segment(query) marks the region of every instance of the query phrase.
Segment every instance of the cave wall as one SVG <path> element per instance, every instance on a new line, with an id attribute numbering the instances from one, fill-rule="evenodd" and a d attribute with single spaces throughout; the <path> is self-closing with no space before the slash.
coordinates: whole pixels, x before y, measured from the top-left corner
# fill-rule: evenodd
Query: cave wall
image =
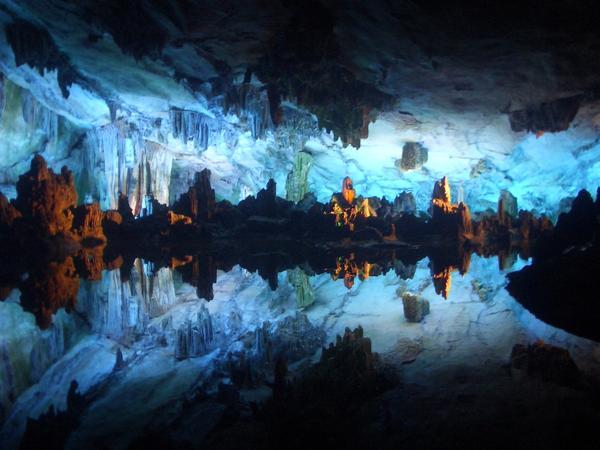
<path id="1" fill-rule="evenodd" d="M 237 202 L 265 186 L 269 178 L 275 178 L 279 195 L 297 200 L 306 190 L 314 192 L 320 201 L 327 201 L 332 193 L 339 190 L 341 179 L 347 175 L 351 177 L 358 192 L 363 195 L 393 197 L 402 190 L 414 192 L 419 210 L 427 210 L 432 181 L 448 175 L 455 196 L 460 196 L 476 211 L 495 207 L 500 190 L 507 189 L 517 196 L 521 208 L 532 209 L 555 217 L 562 199 L 575 196 L 579 189 L 595 190 L 599 172 L 600 142 L 593 118 L 597 113 L 594 105 L 581 109 L 570 128 L 562 132 L 538 134 L 511 131 L 507 115 L 455 114 L 440 115 L 423 110 L 423 114 L 383 113 L 370 127 L 370 136 L 362 141 L 361 149 L 346 147 L 330 133 L 318 129 L 315 116 L 291 103 L 284 105 L 284 119 L 277 128 L 268 122 L 257 128 L 256 117 L 264 117 L 267 101 L 242 108 L 225 110 L 219 101 L 211 102 L 208 114 L 176 109 L 150 117 L 137 115 L 123 116 L 106 125 L 83 128 L 44 106 L 31 92 L 3 77 L 0 125 L 0 189 L 12 197 L 18 175 L 27 169 L 33 153 L 40 152 L 56 171 L 65 163 L 74 170 L 80 201 L 98 200 L 104 209 L 116 208 L 118 192 L 127 194 L 134 212 L 140 213 L 145 196 L 151 194 L 162 203 L 171 203 L 192 184 L 194 173 L 206 167 L 212 171 L 212 182 L 218 198 Z M 412 168 L 401 161 L 406 144 L 416 143 L 426 151 L 428 158 Z M 419 104 L 412 104 L 412 109 L 419 112 Z"/>

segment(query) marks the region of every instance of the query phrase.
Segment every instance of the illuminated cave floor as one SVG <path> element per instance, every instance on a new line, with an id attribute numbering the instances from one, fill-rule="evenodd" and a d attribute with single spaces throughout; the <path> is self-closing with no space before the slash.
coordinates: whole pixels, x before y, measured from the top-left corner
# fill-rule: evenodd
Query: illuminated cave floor
<path id="1" fill-rule="evenodd" d="M 600 379 L 600 344 L 571 335 L 542 323 L 524 309 L 503 289 L 506 272 L 498 271 L 496 258 L 485 259 L 474 256 L 466 276 L 454 275 L 449 299 L 435 295 L 427 260 L 419 261 L 414 278 L 402 281 L 394 272 L 355 283 L 351 290 L 326 274 L 310 277 L 315 303 L 299 309 L 297 294 L 285 273 L 279 273 L 279 287 L 272 292 L 264 279 L 237 267 L 228 273 L 219 272 L 212 301 L 198 300 L 194 288 L 178 280 L 167 268 L 154 275 L 144 298 L 122 285 L 118 271 L 105 272 L 101 282 L 82 282 L 75 313 L 55 313 L 53 325 L 46 331 L 38 330 L 32 315 L 20 309 L 16 290 L 0 307 L 3 424 L 0 434 L 2 448 L 18 448 L 28 416 L 36 417 L 53 405 L 64 410 L 71 380 L 77 380 L 79 392 L 93 394 L 76 427 L 67 437 L 66 448 L 128 448 L 143 434 L 159 431 L 170 442 L 201 447 L 207 442 L 217 447 L 242 448 L 253 444 L 246 440 L 251 401 L 263 401 L 271 395 L 272 367 L 265 363 L 265 348 L 261 346 L 261 327 L 276 336 L 288 316 L 293 352 L 289 368 L 293 376 L 320 357 L 320 338 L 330 343 L 348 327 L 362 326 L 374 349 L 398 373 L 400 384 L 365 404 L 364 438 L 388 447 L 425 448 L 481 448 L 527 445 L 530 449 L 567 444 L 574 429 L 592 432 L 600 417 L 597 386 Z M 566 387 L 528 377 L 508 366 L 512 346 L 518 343 L 530 343 L 538 339 L 567 349 L 586 379 L 582 386 Z M 195 320 L 208 310 L 215 336 L 200 356 L 176 359 L 177 329 L 185 329 L 186 320 Z M 240 388 L 239 421 L 222 425 L 229 407 L 218 387 L 220 382 L 231 383 L 231 355 L 244 355 L 255 378 Z M 417 292 L 430 302 L 430 312 L 421 323 L 407 323 L 398 292 Z M 123 351 L 124 367 L 114 371 L 117 349 Z M 300 445 L 302 438 L 290 436 L 290 445 Z M 13 402 L 9 390 L 19 393 Z M 356 442 L 357 447 L 368 446 L 369 442 Z M 299 314 L 306 314 L 308 325 Z"/>

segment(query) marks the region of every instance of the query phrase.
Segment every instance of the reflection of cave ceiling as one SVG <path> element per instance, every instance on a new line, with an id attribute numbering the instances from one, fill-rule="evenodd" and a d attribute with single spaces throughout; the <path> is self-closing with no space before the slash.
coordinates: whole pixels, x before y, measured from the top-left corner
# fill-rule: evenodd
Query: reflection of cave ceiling
<path id="1" fill-rule="evenodd" d="M 400 155 L 405 141 L 423 141 L 430 151 L 429 161 L 418 174 L 405 179 L 416 183 L 445 169 L 469 177 L 477 164 L 502 166 L 497 155 L 508 155 L 526 141 L 526 133 L 558 132 L 579 127 L 569 152 L 594 142 L 599 114 L 600 37 L 595 20 L 600 8 L 595 1 L 566 2 L 562 1 L 483 2 L 472 0 L 441 5 L 432 1 L 379 1 L 361 2 L 322 0 L 262 1 L 189 1 L 144 0 L 123 2 L 95 1 L 26 0 L 17 2 L 2 0 L 0 4 L 0 70 L 9 81 L 28 91 L 42 105 L 60 116 L 67 127 L 87 130 L 123 120 L 140 127 L 141 119 L 169 121 L 173 109 L 191 111 L 231 124 L 217 127 L 223 137 L 240 124 L 227 116 L 231 105 L 251 110 L 240 86 L 247 82 L 256 86 L 260 112 L 254 111 L 252 138 L 261 137 L 260 127 L 287 127 L 298 105 L 316 116 L 320 127 L 356 147 L 362 145 L 385 156 L 392 150 Z M 238 176 L 227 164 L 235 165 L 241 138 L 236 138 L 237 149 L 223 153 L 188 156 L 189 152 L 175 147 L 143 130 L 144 140 L 156 140 L 174 153 L 175 166 L 211 167 L 223 183 L 223 196 Z M 369 186 L 368 158 L 341 153 L 337 147 L 324 156 L 321 149 L 333 145 L 321 138 L 311 151 L 317 158 L 309 183 L 333 185 L 335 181 L 318 179 L 327 164 L 358 175 L 357 185 Z M 275 152 L 268 143 L 253 146 L 257 167 L 254 179 L 276 178 L 282 187 L 294 156 Z M 391 156 L 379 176 L 383 180 L 373 193 L 384 194 L 398 172 Z M 68 138 L 63 132 L 64 148 L 52 161 L 65 160 L 80 140 L 75 132 Z M 249 181 L 233 188 L 236 197 L 256 190 Z M 13 183 L 13 173 L 0 172 L 0 185 Z M 279 161 L 284 168 L 280 175 L 268 160 Z M 548 146 L 565 147 L 546 136 Z M 346 174 L 336 173 L 335 185 Z M 402 142 L 392 142 L 390 131 Z M 573 193 L 563 188 L 559 196 Z"/>

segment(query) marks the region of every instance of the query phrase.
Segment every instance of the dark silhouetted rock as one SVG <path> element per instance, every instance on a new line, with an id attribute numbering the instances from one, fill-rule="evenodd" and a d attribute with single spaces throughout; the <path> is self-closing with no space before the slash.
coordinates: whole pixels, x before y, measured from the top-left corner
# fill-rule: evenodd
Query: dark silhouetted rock
<path id="1" fill-rule="evenodd" d="M 547 132 L 557 132 L 567 130 L 570 124 L 578 112 L 582 97 L 577 95 L 555 100 L 537 105 L 533 105 L 525 109 L 513 111 L 509 113 L 509 118 L 512 131 Z"/>
<path id="2" fill-rule="evenodd" d="M 117 212 L 120 214 L 121 218 L 121 222 L 127 222 L 132 221 L 134 217 L 133 212 L 130 206 L 129 201 L 127 196 L 122 193 L 119 193 L 118 202 Z"/>
<path id="3" fill-rule="evenodd" d="M 21 217 L 21 213 L 10 203 L 4 194 L 0 193 L 0 225 L 11 226 L 16 219 Z"/>
<path id="4" fill-rule="evenodd" d="M 528 346 L 517 344 L 513 347 L 510 358 L 511 369 L 524 372 L 528 375 L 542 379 L 543 381 L 552 382 L 563 385 L 574 385 L 579 379 L 579 371 L 567 350 L 538 341 Z"/>
<path id="5" fill-rule="evenodd" d="M 211 173 L 209 169 L 204 169 L 200 172 L 195 174 L 194 184 L 189 188 L 188 192 L 183 194 L 173 205 L 173 210 L 175 213 L 191 217 L 193 221 L 207 221 L 212 219 L 215 213 L 216 206 L 215 191 L 211 188 L 210 179 Z"/>

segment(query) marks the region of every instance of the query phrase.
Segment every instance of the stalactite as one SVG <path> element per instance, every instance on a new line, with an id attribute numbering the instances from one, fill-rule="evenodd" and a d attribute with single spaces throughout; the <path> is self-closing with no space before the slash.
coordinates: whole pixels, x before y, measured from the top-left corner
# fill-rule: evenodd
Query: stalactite
<path id="1" fill-rule="evenodd" d="M 126 195 L 135 216 L 142 212 L 142 204 L 147 196 L 152 196 L 162 203 L 169 203 L 169 188 L 173 156 L 171 152 L 161 144 L 143 139 L 144 130 L 139 130 L 129 124 L 119 122 L 91 130 L 87 133 L 82 154 L 82 173 L 80 177 L 79 190 L 91 194 L 93 199 L 98 199 L 103 209 L 114 209 L 118 207 L 119 193 Z"/>
<path id="2" fill-rule="evenodd" d="M 184 145 L 187 145 L 188 141 L 192 141 L 195 149 L 203 151 L 207 149 L 211 142 L 211 135 L 216 127 L 212 118 L 200 112 L 177 109 L 173 108 L 169 113 L 173 137 L 179 138 Z"/>
<path id="3" fill-rule="evenodd" d="M 56 145 L 59 131 L 59 118 L 57 114 L 43 105 L 37 100 L 33 96 L 29 91 L 23 90 L 21 98 L 22 100 L 22 113 L 24 121 L 28 124 L 32 132 L 43 132 L 49 144 L 50 143 Z"/>
<path id="4" fill-rule="evenodd" d="M 247 125 L 251 133 L 253 139 L 263 138 L 267 130 L 273 128 L 273 122 L 271 118 L 270 104 L 268 96 L 267 90 L 248 82 L 245 82 L 235 88 L 232 94 L 234 104 L 229 106 L 234 108 L 237 115 L 246 120 Z"/>

